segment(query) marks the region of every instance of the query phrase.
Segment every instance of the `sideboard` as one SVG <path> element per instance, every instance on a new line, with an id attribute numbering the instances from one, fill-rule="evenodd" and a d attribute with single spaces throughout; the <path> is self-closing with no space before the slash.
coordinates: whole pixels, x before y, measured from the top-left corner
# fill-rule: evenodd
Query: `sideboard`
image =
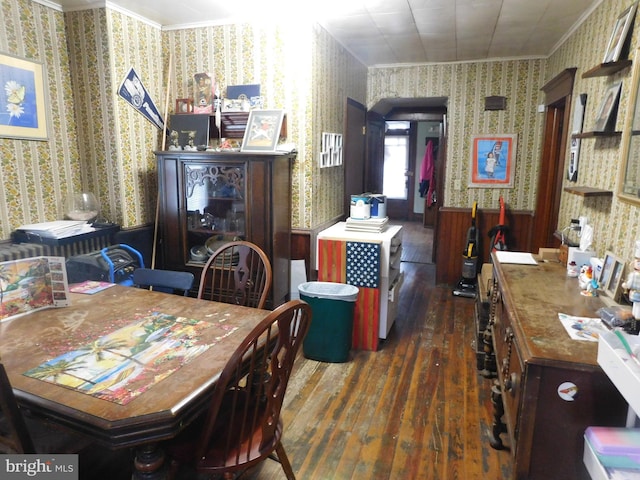
<path id="1" fill-rule="evenodd" d="M 492 399 L 495 407 L 492 446 L 511 449 L 513 464 L 513 479 L 542 480 L 590 479 L 583 462 L 584 431 L 590 425 L 625 426 L 627 404 L 597 362 L 598 343 L 571 339 L 558 317 L 558 313 L 582 317 L 597 317 L 597 309 L 604 305 L 599 298 L 581 295 L 577 280 L 566 276 L 566 268 L 558 262 L 538 262 L 537 266 L 501 263 L 493 253 L 493 282 L 489 323 L 492 335 L 498 378 L 492 381 Z"/>

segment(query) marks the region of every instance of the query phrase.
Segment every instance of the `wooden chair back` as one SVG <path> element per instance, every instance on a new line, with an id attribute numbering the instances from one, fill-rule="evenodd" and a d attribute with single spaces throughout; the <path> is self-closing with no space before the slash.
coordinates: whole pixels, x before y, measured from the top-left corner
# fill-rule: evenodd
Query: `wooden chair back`
<path id="1" fill-rule="evenodd" d="M 311 310 L 308 304 L 300 300 L 292 300 L 278 307 L 256 326 L 232 355 L 217 381 L 215 391 L 205 421 L 195 421 L 193 427 L 182 435 L 183 443 L 179 441 L 168 448 L 169 455 L 173 458 L 173 473 L 177 471 L 176 465 L 187 460 L 200 473 L 211 475 L 223 475 L 227 478 L 233 478 L 232 474 L 241 472 L 269 457 L 273 457 L 281 463 L 288 479 L 296 479 L 281 442 L 283 427 L 280 415 L 284 397 L 295 359 L 311 321 Z"/>
<path id="2" fill-rule="evenodd" d="M 248 241 L 232 241 L 225 244 L 212 254 L 202 270 L 198 294 L 198 298 L 233 304 L 264 309 L 272 283 L 272 268 L 266 253 L 258 246 Z"/>
<path id="3" fill-rule="evenodd" d="M 180 294 L 187 296 L 189 291 L 192 287 L 194 282 L 194 275 L 189 272 L 176 271 L 144 268 L 136 268 L 133 273 L 132 280 L 133 284 L 141 288 L 147 288 L 151 287 L 157 291 Z"/>

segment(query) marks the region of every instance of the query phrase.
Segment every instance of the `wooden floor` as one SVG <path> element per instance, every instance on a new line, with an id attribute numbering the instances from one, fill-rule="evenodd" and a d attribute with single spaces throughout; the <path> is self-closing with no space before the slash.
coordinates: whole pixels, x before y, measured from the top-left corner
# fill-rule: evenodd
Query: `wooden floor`
<path id="1" fill-rule="evenodd" d="M 487 444 L 491 421 L 489 381 L 478 374 L 475 357 L 473 308 L 474 300 L 453 296 L 451 286 L 435 286 L 435 265 L 431 264 L 432 232 L 418 223 L 404 224 L 402 267 L 405 281 L 400 294 L 398 318 L 378 352 L 353 351 L 348 363 L 324 363 L 306 359 L 302 355 L 298 360 L 287 391 L 283 416 L 285 427 L 283 442 L 298 480 L 495 480 L 511 478 L 509 451 L 496 451 Z M 243 475 L 243 480 L 284 480 L 285 476 L 279 464 L 269 460 Z M 179 480 L 188 480 L 193 477 L 184 473 Z"/>
<path id="2" fill-rule="evenodd" d="M 401 292 L 398 316 L 388 338 L 377 352 L 355 351 L 347 364 L 321 363 L 300 357 L 289 385 L 283 414 L 285 429 L 283 443 L 299 480 L 413 480 L 432 479 L 489 480 L 510 478 L 510 452 L 493 450 L 488 444 L 491 415 L 488 380 L 479 375 L 476 369 L 474 338 L 473 300 L 452 295 L 451 287 L 434 285 L 435 266 L 430 264 L 432 231 L 419 224 L 407 224 L 404 230 L 402 271 L 405 277 Z M 242 479 L 279 480 L 286 478 L 277 462 L 268 461 L 244 475 Z"/>

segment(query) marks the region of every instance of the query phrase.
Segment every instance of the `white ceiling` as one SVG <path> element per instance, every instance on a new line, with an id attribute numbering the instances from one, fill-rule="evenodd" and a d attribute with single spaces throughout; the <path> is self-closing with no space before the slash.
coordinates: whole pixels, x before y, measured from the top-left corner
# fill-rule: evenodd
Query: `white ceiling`
<path id="1" fill-rule="evenodd" d="M 304 0 L 165 0 L 112 0 L 108 1 L 80 0 L 35 0 L 66 11 L 107 6 L 135 15 L 166 28 L 183 28 L 207 24 L 222 24 L 250 18 L 250 12 L 259 12 L 262 21 L 269 21 L 269 14 L 276 15 L 282 20 L 296 22 L 304 15 L 311 13 L 336 40 L 367 66 L 381 65 L 471 61 L 490 59 L 545 57 L 552 53 L 564 40 L 603 0 L 321 0 L 322 11 L 312 11 L 315 4 Z M 333 18 L 317 18 L 332 12 L 340 13 Z M 250 2 L 259 7 L 249 7 Z"/>

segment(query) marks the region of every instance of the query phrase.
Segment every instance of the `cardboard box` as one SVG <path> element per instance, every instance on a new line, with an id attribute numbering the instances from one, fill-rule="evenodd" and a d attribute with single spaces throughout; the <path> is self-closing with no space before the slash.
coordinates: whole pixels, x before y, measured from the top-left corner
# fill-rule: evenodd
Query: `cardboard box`
<path id="1" fill-rule="evenodd" d="M 560 249 L 552 248 L 539 248 L 538 256 L 543 260 L 554 261 L 559 261 L 560 257 Z"/>

